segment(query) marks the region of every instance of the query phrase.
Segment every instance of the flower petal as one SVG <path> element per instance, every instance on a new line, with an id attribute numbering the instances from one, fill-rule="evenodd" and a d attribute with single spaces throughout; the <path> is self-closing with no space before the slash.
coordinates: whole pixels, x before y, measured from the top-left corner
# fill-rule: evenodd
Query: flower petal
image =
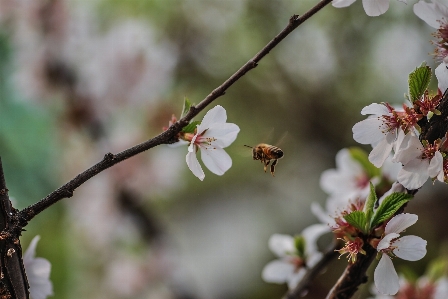
<path id="1" fill-rule="evenodd" d="M 396 233 L 390 233 L 385 235 L 378 244 L 377 246 L 377 250 L 378 252 L 385 249 L 389 248 L 391 245 L 392 240 L 393 240 L 399 237 L 400 235 Z"/>
<path id="2" fill-rule="evenodd" d="M 444 62 L 443 61 L 435 70 L 435 74 L 437 78 L 438 82 L 438 87 L 441 91 L 443 94 L 448 88 L 448 64 Z"/>
<path id="3" fill-rule="evenodd" d="M 205 175 L 197 159 L 196 154 L 195 152 L 190 152 L 190 150 L 186 156 L 186 162 L 189 168 L 195 176 L 199 178 L 202 181 L 205 177 Z"/>
<path id="4" fill-rule="evenodd" d="M 220 123 L 222 124 L 226 122 L 227 118 L 226 111 L 222 106 L 218 105 L 208 111 L 204 117 L 200 125 L 197 126 L 197 132 L 201 134 L 206 130 L 210 128 L 210 126 L 214 124 Z"/>
<path id="5" fill-rule="evenodd" d="M 385 13 L 388 10 L 389 6 L 389 1 L 391 0 L 363 0 L 363 6 L 365 11 L 368 16 L 378 16 Z"/>
<path id="6" fill-rule="evenodd" d="M 394 295 L 398 292 L 399 288 L 399 279 L 392 262 L 390 258 L 387 254 L 383 254 L 374 272 L 374 279 L 375 285 L 377 289 L 380 294 L 389 295 Z"/>
<path id="7" fill-rule="evenodd" d="M 282 260 L 275 260 L 270 262 L 263 268 L 262 273 L 262 279 L 267 282 L 275 283 L 279 283 L 279 284 L 287 282 L 293 273 L 294 271 L 294 265 Z"/>
<path id="8" fill-rule="evenodd" d="M 270 249 L 276 256 L 280 257 L 284 257 L 295 252 L 296 250 L 293 237 L 289 235 L 279 234 L 275 234 L 270 237 L 270 238 L 268 242 L 268 245 Z"/>
<path id="9" fill-rule="evenodd" d="M 373 103 L 365 107 L 361 110 L 361 114 L 364 115 L 370 114 L 375 115 L 386 115 L 390 114 L 390 113 L 389 109 L 383 104 Z"/>
<path id="10" fill-rule="evenodd" d="M 384 119 L 381 117 L 371 117 L 373 118 L 368 118 L 355 124 L 352 129 L 353 135 L 354 140 L 359 143 L 364 144 L 371 144 L 376 143 L 384 139 L 386 136 L 386 134 L 382 132 L 387 130 L 387 126 L 384 123 Z"/>
<path id="11" fill-rule="evenodd" d="M 415 261 L 419 260 L 425 256 L 427 251 L 426 249 L 427 241 L 417 236 L 407 235 L 409 236 L 404 236 L 394 242 L 393 245 L 398 247 L 392 252 L 397 256 L 405 260 L 411 261 Z"/>
<path id="12" fill-rule="evenodd" d="M 307 271 L 303 268 L 301 268 L 301 269 L 295 272 L 289 277 L 288 282 L 288 286 L 289 290 L 293 290 L 303 278 L 305 275 Z"/>
<path id="13" fill-rule="evenodd" d="M 330 225 L 330 226 L 335 224 L 335 222 L 334 218 L 330 217 L 330 215 L 326 212 L 323 209 L 320 205 L 314 202 L 312 203 L 311 204 L 311 212 L 317 217 L 319 221 L 325 224 L 327 224 L 328 228 L 330 231 L 330 227 L 328 225 Z"/>
<path id="14" fill-rule="evenodd" d="M 44 299 L 53 294 L 53 288 L 52 283 L 49 278 L 51 270 L 51 265 L 49 261 L 43 258 L 35 258 L 35 252 L 37 244 L 40 238 L 39 236 L 36 236 L 31 242 L 29 246 L 24 255 L 23 261 L 29 284 L 30 288 L 29 287 L 30 294 L 33 299 Z"/>
<path id="15" fill-rule="evenodd" d="M 404 165 L 408 163 L 412 160 L 417 158 L 421 156 L 424 149 L 418 137 L 412 134 L 407 134 L 403 137 L 402 129 L 399 134 L 398 139 L 399 144 L 396 145 L 395 152 L 393 159 L 394 162 L 399 162 Z"/>
<path id="16" fill-rule="evenodd" d="M 221 148 L 207 148 L 201 147 L 201 158 L 206 167 L 213 173 L 217 175 L 222 175 L 230 168 L 232 164 L 232 160 L 230 156 Z"/>
<path id="17" fill-rule="evenodd" d="M 217 124 L 212 124 L 208 130 L 203 134 L 202 138 L 211 137 L 216 140 L 212 141 L 212 145 L 218 146 L 219 147 L 224 148 L 228 146 L 235 141 L 240 129 L 236 124 L 230 123 L 219 123 Z"/>
<path id="18" fill-rule="evenodd" d="M 443 173 L 443 157 L 439 150 L 437 151 L 434 156 L 431 160 L 429 165 L 428 172 L 429 177 L 433 178 L 438 176 L 442 171 Z"/>
<path id="19" fill-rule="evenodd" d="M 415 14 L 429 25 L 434 28 L 438 29 L 441 25 L 440 21 L 444 21 L 446 22 L 448 14 L 448 7 L 439 2 L 428 3 L 424 1 L 420 1 L 414 5 L 413 9 Z"/>
<path id="20" fill-rule="evenodd" d="M 417 222 L 418 218 L 418 216 L 414 214 L 407 213 L 403 213 L 395 216 L 387 223 L 385 230 L 385 234 L 387 235 L 392 233 L 396 233 L 398 234 L 402 232 L 409 227 Z"/>
<path id="21" fill-rule="evenodd" d="M 355 2 L 357 0 L 333 0 L 332 3 L 333 6 L 337 8 L 340 8 L 349 6 Z"/>
<path id="22" fill-rule="evenodd" d="M 404 165 L 398 174 L 398 182 L 402 184 L 406 188 L 410 190 L 418 189 L 426 182 L 429 177 L 428 172 L 429 163 L 428 159 L 415 159 Z"/>
<path id="23" fill-rule="evenodd" d="M 435 292 L 434 290 L 434 295 L 433 299 L 444 299 L 448 298 L 448 278 L 444 277 L 441 277 L 436 283 Z"/>
<path id="24" fill-rule="evenodd" d="M 312 255 L 313 253 L 317 252 L 317 249 L 316 242 L 319 237 L 328 232 L 330 232 L 330 229 L 328 225 L 324 224 L 313 224 L 304 229 L 301 234 L 304 238 L 306 243 L 305 244 L 305 252 L 308 257 Z"/>
<path id="25" fill-rule="evenodd" d="M 374 147 L 370 153 L 368 157 L 370 162 L 376 167 L 381 167 L 386 159 L 388 158 L 391 152 L 393 147 L 393 143 L 389 143 L 387 139 L 388 138 L 385 138 Z"/>

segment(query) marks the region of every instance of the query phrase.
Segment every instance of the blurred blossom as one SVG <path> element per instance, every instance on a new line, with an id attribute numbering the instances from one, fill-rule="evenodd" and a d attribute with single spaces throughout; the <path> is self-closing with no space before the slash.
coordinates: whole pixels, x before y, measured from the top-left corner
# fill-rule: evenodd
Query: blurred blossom
<path id="1" fill-rule="evenodd" d="M 279 259 L 272 261 L 265 266 L 262 272 L 262 278 L 267 282 L 283 284 L 287 282 L 289 289 L 295 288 L 305 275 L 308 269 L 313 267 L 322 257 L 322 253 L 317 250 L 316 242 L 319 237 L 329 231 L 325 225 L 315 224 L 304 229 L 301 235 L 295 238 L 289 235 L 275 234 L 270 237 L 269 242 L 269 248 Z"/>
<path id="2" fill-rule="evenodd" d="M 171 81 L 172 73 L 177 61 L 176 48 L 161 38 L 157 39 L 153 28 L 146 22 L 134 20 L 129 20 L 112 26 L 105 36 L 91 36 L 91 42 L 93 46 L 80 65 L 81 83 L 82 90 L 92 97 L 99 110 L 112 109 L 128 105 L 147 104 L 157 99 L 168 87 Z"/>
<path id="3" fill-rule="evenodd" d="M 53 287 L 50 278 L 51 265 L 49 261 L 43 258 L 36 258 L 36 247 L 39 240 L 41 236 L 35 236 L 23 256 L 23 261 L 28 281 L 30 288 L 29 288 L 31 299 L 44 299 L 49 296 L 53 295 Z"/>
<path id="4" fill-rule="evenodd" d="M 388 9 L 390 0 L 363 0 L 362 2 L 365 11 L 368 16 L 378 16 L 385 13 Z M 345 7 L 349 6 L 355 2 L 357 0 L 333 0 L 333 6 L 338 8 Z M 407 3 L 406 0 L 397 0 L 402 2 Z"/>
<path id="5" fill-rule="evenodd" d="M 320 178 L 320 186 L 329 196 L 328 200 L 343 201 L 345 202 L 349 199 L 354 199 L 358 197 L 366 198 L 370 191 L 370 180 L 375 185 L 379 182 L 379 178 L 370 178 L 368 173 L 359 162 L 352 157 L 349 149 L 341 149 L 336 156 L 336 169 L 330 169 L 323 172 Z"/>
<path id="6" fill-rule="evenodd" d="M 416 282 L 409 281 L 404 277 L 400 275 L 399 282 L 399 292 L 395 295 L 385 295 L 379 294 L 376 288 L 374 287 L 371 288 L 371 293 L 376 295 L 372 298 L 369 299 L 443 299 L 448 298 L 448 280 L 446 277 L 442 277 L 435 281 L 429 279 L 425 276 L 420 277 Z"/>

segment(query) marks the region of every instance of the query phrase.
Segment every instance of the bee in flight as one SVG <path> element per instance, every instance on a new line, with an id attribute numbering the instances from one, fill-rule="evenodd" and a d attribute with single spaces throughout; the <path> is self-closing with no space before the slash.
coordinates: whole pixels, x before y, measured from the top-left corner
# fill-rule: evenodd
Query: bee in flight
<path id="1" fill-rule="evenodd" d="M 272 159 L 273 160 L 272 164 L 270 166 L 270 171 L 273 177 L 274 175 L 276 163 L 279 161 L 277 160 L 282 158 L 284 154 L 282 150 L 279 148 L 275 146 L 263 143 L 261 143 L 254 147 L 246 145 L 243 145 L 250 148 L 252 148 L 253 159 L 256 160 L 260 160 L 264 165 L 264 171 L 266 172 L 267 167 L 270 163 Z"/>

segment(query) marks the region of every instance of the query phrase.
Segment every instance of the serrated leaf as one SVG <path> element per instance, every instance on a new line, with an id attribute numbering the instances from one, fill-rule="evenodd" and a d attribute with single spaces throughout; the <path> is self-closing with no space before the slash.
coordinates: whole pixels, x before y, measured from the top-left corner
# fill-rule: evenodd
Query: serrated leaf
<path id="1" fill-rule="evenodd" d="M 365 232 L 366 223 L 366 216 L 364 212 L 362 211 L 355 211 L 351 213 L 344 216 L 344 218 L 349 224 L 363 232 Z"/>
<path id="2" fill-rule="evenodd" d="M 430 82 L 432 74 L 431 73 L 431 68 L 424 63 L 419 67 L 417 67 L 414 71 L 409 74 L 409 78 L 408 82 L 409 86 L 410 101 L 413 103 L 421 98 L 428 86 Z"/>
<path id="3" fill-rule="evenodd" d="M 181 119 L 185 114 L 187 114 L 189 110 L 192 105 L 192 104 L 188 98 L 186 97 L 185 96 L 184 101 L 181 115 Z"/>
<path id="4" fill-rule="evenodd" d="M 190 123 L 182 129 L 182 132 L 185 133 L 194 133 L 195 130 L 197 126 L 200 122 L 201 121 L 194 121 Z"/>
<path id="5" fill-rule="evenodd" d="M 350 153 L 350 155 L 353 159 L 354 160 L 360 164 L 370 178 L 372 178 L 380 175 L 382 171 L 378 168 L 377 168 L 369 161 L 369 157 L 366 152 L 358 147 L 352 147 L 348 149 Z"/>
<path id="6" fill-rule="evenodd" d="M 374 185 L 370 181 L 370 192 L 367 198 L 365 203 L 364 210 L 366 218 L 366 225 L 364 229 L 367 231 L 371 230 L 370 229 L 370 221 L 373 215 L 373 211 L 374 207 L 375 204 L 378 199 L 376 193 Z"/>
<path id="7" fill-rule="evenodd" d="M 393 193 L 386 197 L 378 208 L 371 222 L 370 228 L 373 228 L 388 219 L 392 217 L 399 208 L 404 204 L 410 200 L 413 196 L 409 194 L 401 193 L 395 192 L 397 193 Z"/>

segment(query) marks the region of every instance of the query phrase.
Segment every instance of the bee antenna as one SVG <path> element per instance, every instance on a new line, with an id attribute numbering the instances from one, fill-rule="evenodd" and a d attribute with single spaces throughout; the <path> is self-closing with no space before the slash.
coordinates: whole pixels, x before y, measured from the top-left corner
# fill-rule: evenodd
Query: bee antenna
<path id="1" fill-rule="evenodd" d="M 245 147 L 254 148 L 252 146 L 244 145 Z"/>

